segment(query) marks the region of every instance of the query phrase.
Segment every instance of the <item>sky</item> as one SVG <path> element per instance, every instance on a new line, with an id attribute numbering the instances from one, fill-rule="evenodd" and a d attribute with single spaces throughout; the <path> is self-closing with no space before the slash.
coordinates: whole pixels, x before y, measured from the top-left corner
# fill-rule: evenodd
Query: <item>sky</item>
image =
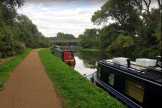
<path id="1" fill-rule="evenodd" d="M 91 22 L 91 18 L 94 12 L 100 9 L 100 8 L 103 4 L 103 1 L 105 0 L 26 0 L 26 1 L 22 7 L 18 9 L 18 13 L 26 15 L 31 19 L 34 24 L 36 24 L 40 32 L 42 32 L 45 36 L 50 37 L 55 37 L 58 32 L 62 32 L 72 34 L 76 37 L 84 32 L 86 28 L 94 28 L 98 27 Z"/>

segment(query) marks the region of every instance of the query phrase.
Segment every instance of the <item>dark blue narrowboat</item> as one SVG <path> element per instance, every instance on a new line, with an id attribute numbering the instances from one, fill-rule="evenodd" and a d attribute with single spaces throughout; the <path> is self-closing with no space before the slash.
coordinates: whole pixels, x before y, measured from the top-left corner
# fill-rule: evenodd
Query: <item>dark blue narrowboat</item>
<path id="1" fill-rule="evenodd" d="M 109 60 L 102 60 L 98 62 L 98 68 L 96 73 L 94 74 L 93 79 L 95 84 L 102 88 L 115 97 L 127 105 L 128 107 L 133 108 L 162 108 L 162 70 L 161 66 L 162 66 L 161 58 L 157 60 L 145 59 L 137 59 L 135 63 L 126 58 L 116 58 Z"/>

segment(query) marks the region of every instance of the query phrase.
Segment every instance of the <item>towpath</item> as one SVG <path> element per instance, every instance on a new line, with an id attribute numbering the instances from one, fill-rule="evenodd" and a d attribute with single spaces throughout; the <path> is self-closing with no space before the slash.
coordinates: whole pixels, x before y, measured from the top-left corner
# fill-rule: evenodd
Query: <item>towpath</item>
<path id="1" fill-rule="evenodd" d="M 47 75 L 43 66 L 41 62 L 37 51 L 35 50 L 33 50 L 24 60 L 21 64 L 19 64 L 13 72 L 10 78 L 6 84 L 5 88 L 4 90 L 0 92 L 0 108 L 62 108 L 62 106 L 60 98 L 57 94 L 52 84 Z"/>

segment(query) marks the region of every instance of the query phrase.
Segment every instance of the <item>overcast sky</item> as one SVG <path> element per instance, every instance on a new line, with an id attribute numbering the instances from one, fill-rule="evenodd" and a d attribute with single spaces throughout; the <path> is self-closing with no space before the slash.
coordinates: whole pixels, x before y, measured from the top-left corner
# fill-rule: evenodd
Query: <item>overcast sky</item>
<path id="1" fill-rule="evenodd" d="M 70 33 L 75 35 L 76 36 L 77 36 L 82 33 L 83 33 L 86 28 L 91 28 L 96 27 L 92 24 L 91 19 L 91 17 L 96 10 L 100 9 L 103 3 L 102 0 L 25 0 L 28 2 L 25 2 L 24 6 L 19 9 L 18 12 L 22 14 L 26 15 L 32 20 L 34 24 L 36 24 L 40 32 L 41 32 L 46 36 L 50 37 L 57 36 L 55 35 L 59 32 Z"/>

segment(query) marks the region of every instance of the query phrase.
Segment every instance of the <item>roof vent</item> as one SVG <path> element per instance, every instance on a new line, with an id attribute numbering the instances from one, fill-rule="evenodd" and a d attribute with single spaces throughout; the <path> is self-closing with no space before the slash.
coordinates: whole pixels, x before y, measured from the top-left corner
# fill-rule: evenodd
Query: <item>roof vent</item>
<path id="1" fill-rule="evenodd" d="M 127 65 L 128 61 L 128 58 L 120 57 L 116 57 L 118 58 L 113 58 L 112 61 L 114 63 L 122 65 Z"/>
<path id="2" fill-rule="evenodd" d="M 136 64 L 144 67 L 152 67 L 156 66 L 156 60 L 152 59 L 141 58 L 137 58 L 139 59 L 136 59 Z"/>

